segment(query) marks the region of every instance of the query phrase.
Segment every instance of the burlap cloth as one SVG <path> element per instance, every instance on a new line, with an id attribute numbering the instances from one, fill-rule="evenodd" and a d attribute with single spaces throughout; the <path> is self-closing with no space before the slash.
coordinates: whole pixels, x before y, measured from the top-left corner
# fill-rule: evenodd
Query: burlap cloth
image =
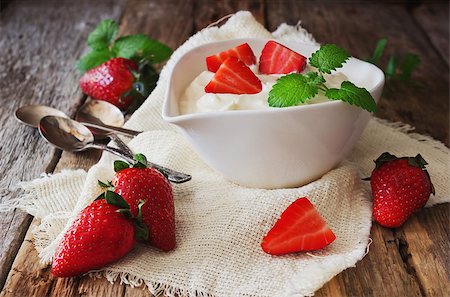
<path id="1" fill-rule="evenodd" d="M 374 159 L 384 151 L 400 155 L 413 155 L 420 152 L 429 163 L 429 170 L 437 192 L 427 205 L 449 201 L 449 151 L 443 144 L 421 135 L 406 133 L 410 128 L 404 125 L 372 120 L 348 160 L 318 180 L 300 188 L 273 190 L 249 189 L 232 184 L 207 166 L 184 139 L 176 128 L 161 120 L 160 112 L 170 70 L 182 54 L 193 47 L 210 42 L 235 38 L 258 37 L 316 43 L 311 35 L 298 25 L 294 27 L 283 24 L 271 34 L 247 12 L 237 12 L 223 26 L 206 28 L 193 36 L 175 51 L 163 70 L 157 87 L 144 104 L 124 126 L 145 132 L 128 143 L 134 151 L 146 154 L 152 161 L 193 175 L 192 181 L 181 185 L 174 185 L 177 235 L 177 249 L 168 253 L 160 252 L 141 243 L 125 258 L 92 274 L 98 276 L 104 276 L 113 281 L 118 279 L 133 286 L 145 284 L 153 294 L 164 292 L 168 295 L 195 296 L 298 296 L 311 295 L 335 275 L 352 266 L 366 254 L 371 224 L 371 199 L 367 186 L 359 177 L 370 175 Z M 98 194 L 97 179 L 106 180 L 113 177 L 112 161 L 116 158 L 104 153 L 100 161 L 88 171 L 67 171 L 21 184 L 26 194 L 15 205 L 42 220 L 35 232 L 35 245 L 43 262 L 50 261 L 56 245 L 73 217 Z M 260 242 L 284 209 L 300 196 L 308 196 L 336 235 L 336 241 L 323 250 L 310 253 L 300 253 L 276 257 L 265 254 L 260 247 Z"/>

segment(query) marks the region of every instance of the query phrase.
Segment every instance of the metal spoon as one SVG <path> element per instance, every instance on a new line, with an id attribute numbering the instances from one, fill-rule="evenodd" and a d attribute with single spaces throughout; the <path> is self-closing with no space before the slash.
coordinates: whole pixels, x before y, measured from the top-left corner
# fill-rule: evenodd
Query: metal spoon
<path id="1" fill-rule="evenodd" d="M 24 124 L 33 127 L 37 128 L 41 119 L 46 116 L 51 115 L 63 117 L 68 117 L 66 114 L 59 110 L 55 109 L 51 107 L 40 105 L 31 105 L 27 106 L 24 106 L 16 110 L 15 115 L 18 120 Z M 86 116 L 82 124 L 90 127 L 100 129 L 109 133 L 114 132 L 129 136 L 135 136 L 142 132 L 140 132 L 111 125 L 102 123 L 102 120 L 98 121 L 98 120 L 93 123 L 85 120 L 88 118 Z M 104 115 L 110 112 L 111 116 L 106 123 L 117 121 L 121 121 L 119 120 L 111 118 L 119 116 L 111 107 L 106 107 L 106 105 L 102 105 L 103 108 L 109 108 L 106 110 L 102 111 L 102 116 L 103 120 L 107 118 Z M 98 114 L 90 114 L 95 118 L 99 119 Z M 123 116 L 120 112 L 120 118 L 121 116 L 123 122 Z M 100 131 L 95 131 L 95 132 L 100 134 Z"/>
<path id="2" fill-rule="evenodd" d="M 80 151 L 92 148 L 104 150 L 121 157 L 132 164 L 135 161 L 122 151 L 122 150 L 102 144 L 94 143 L 94 136 L 88 128 L 76 121 L 64 117 L 52 116 L 47 116 L 41 119 L 38 127 L 41 134 L 49 143 L 65 151 Z M 176 183 L 182 183 L 190 180 L 192 176 L 178 172 L 156 164 L 148 162 L 148 166 L 153 168 L 161 172 L 167 177 L 169 181 Z"/>

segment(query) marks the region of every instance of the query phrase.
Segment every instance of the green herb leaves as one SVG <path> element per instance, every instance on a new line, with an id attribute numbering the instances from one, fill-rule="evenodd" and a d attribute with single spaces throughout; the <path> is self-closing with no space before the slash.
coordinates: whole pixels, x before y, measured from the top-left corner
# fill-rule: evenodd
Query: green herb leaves
<path id="1" fill-rule="evenodd" d="M 94 30 L 88 35 L 87 44 L 92 50 L 80 59 L 77 64 L 77 68 L 83 73 L 105 62 L 114 57 L 120 57 L 134 60 L 137 62 L 145 61 L 150 64 L 154 64 L 164 61 L 171 55 L 172 51 L 170 48 L 156 40 L 154 40 L 143 34 L 131 35 L 120 37 L 115 40 L 116 35 L 118 31 L 118 26 L 113 20 L 107 19 L 100 22 Z"/>
<path id="2" fill-rule="evenodd" d="M 284 107 L 293 106 L 304 102 L 309 99 L 312 99 L 319 91 L 318 85 L 324 82 L 323 77 L 314 72 L 310 72 L 305 75 L 295 74 L 291 74 L 280 77 L 275 84 L 269 94 L 269 106 L 276 107 Z"/>
<path id="3" fill-rule="evenodd" d="M 101 50 L 105 49 L 109 47 L 113 41 L 117 33 L 118 29 L 117 24 L 113 20 L 107 19 L 100 22 L 97 26 L 94 31 L 89 34 L 87 41 L 88 46 L 95 50 Z"/>
<path id="4" fill-rule="evenodd" d="M 340 89 L 331 88 L 325 91 L 325 95 L 329 98 L 335 100 L 340 100 L 349 103 L 349 104 L 358 106 L 368 111 L 373 112 L 376 110 L 376 104 L 370 93 L 364 88 L 360 88 L 356 86 L 352 83 L 348 81 L 343 81 Z"/>
<path id="5" fill-rule="evenodd" d="M 311 66 L 317 68 L 319 72 L 309 72 L 305 74 L 291 74 L 280 77 L 269 93 L 268 103 L 272 107 L 285 107 L 297 105 L 315 97 L 319 92 L 323 92 L 326 97 L 333 100 L 341 100 L 350 104 L 358 106 L 370 112 L 376 111 L 376 104 L 372 96 L 366 89 L 357 87 L 352 83 L 348 81 L 342 82 L 340 89 L 333 88 L 329 89 L 325 84 L 326 81 L 323 75 L 325 73 L 330 73 L 343 65 L 350 56 L 345 50 L 332 44 L 327 44 L 322 46 L 319 50 L 312 54 L 309 60 Z"/>
<path id="6" fill-rule="evenodd" d="M 309 60 L 311 66 L 318 68 L 320 72 L 329 74 L 333 71 L 343 66 L 343 65 L 350 56 L 345 49 L 340 48 L 333 44 L 326 44 L 321 46 L 319 50 L 312 54 Z"/>

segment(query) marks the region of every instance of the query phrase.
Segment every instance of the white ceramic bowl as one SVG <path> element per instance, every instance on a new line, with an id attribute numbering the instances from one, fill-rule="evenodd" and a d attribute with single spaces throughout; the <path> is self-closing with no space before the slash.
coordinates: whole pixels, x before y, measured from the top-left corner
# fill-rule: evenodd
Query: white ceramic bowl
<path id="1" fill-rule="evenodd" d="M 246 42 L 251 46 L 258 59 L 266 40 L 256 39 L 236 39 L 222 42 L 211 43 L 195 48 L 183 55 L 174 67 L 170 77 L 162 112 L 162 116 L 165 120 L 182 128 L 187 138 L 202 158 L 212 167 L 219 171 L 229 180 L 243 186 L 269 189 L 300 186 L 319 178 L 342 161 L 351 150 L 368 122 L 371 114 L 364 110 L 341 101 L 336 101 L 284 108 L 275 108 L 260 110 L 240 110 L 211 112 L 180 115 L 178 102 L 187 87 L 196 76 L 206 69 L 205 57 L 209 56 Z M 381 94 L 384 83 L 384 73 L 374 65 L 351 57 L 340 71 L 345 74 L 351 82 L 360 87 L 366 87 L 377 102 Z M 307 57 L 318 49 L 314 46 L 293 42 L 280 42 Z"/>

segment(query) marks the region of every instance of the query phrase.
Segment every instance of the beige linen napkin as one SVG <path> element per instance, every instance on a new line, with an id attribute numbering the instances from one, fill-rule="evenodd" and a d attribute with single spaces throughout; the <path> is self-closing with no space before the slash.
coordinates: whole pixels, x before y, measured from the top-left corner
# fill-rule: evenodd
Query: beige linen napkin
<path id="1" fill-rule="evenodd" d="M 430 199 L 429 205 L 449 201 L 449 151 L 443 144 L 423 136 L 403 133 L 410 128 L 403 125 L 388 124 L 378 120 L 372 120 L 348 160 L 318 180 L 300 188 L 272 190 L 252 189 L 241 187 L 229 182 L 202 161 L 176 128 L 164 122 L 159 115 L 170 71 L 181 55 L 193 47 L 213 41 L 249 37 L 270 38 L 315 43 L 311 35 L 299 26 L 294 27 L 283 24 L 272 35 L 247 12 L 237 12 L 222 27 L 211 27 L 198 32 L 176 50 L 162 72 L 157 87 L 144 104 L 125 125 L 129 128 L 147 131 L 128 143 L 134 151 L 146 154 L 152 162 L 192 174 L 192 182 L 174 186 L 177 234 L 177 248 L 167 254 L 140 243 L 126 258 L 92 274 L 104 276 L 113 281 L 117 279 L 134 286 L 145 284 L 153 294 L 164 292 L 170 296 L 300 296 L 311 295 L 335 275 L 359 261 L 366 253 L 371 223 L 371 200 L 364 182 L 360 181 L 360 174 L 368 176 L 373 167 L 373 159 L 386 150 L 402 156 L 420 152 L 429 163 L 430 172 L 437 191 L 436 196 Z M 42 261 L 50 261 L 56 245 L 73 217 L 98 194 L 97 179 L 106 180 L 113 177 L 112 163 L 115 157 L 104 153 L 99 163 L 88 171 L 68 171 L 21 184 L 27 193 L 16 203 L 19 207 L 41 219 L 41 223 L 35 231 L 35 242 Z M 323 216 L 337 237 L 336 241 L 323 250 L 310 253 L 300 253 L 276 257 L 265 254 L 260 247 L 260 242 L 284 209 L 297 198 L 307 196 Z"/>

